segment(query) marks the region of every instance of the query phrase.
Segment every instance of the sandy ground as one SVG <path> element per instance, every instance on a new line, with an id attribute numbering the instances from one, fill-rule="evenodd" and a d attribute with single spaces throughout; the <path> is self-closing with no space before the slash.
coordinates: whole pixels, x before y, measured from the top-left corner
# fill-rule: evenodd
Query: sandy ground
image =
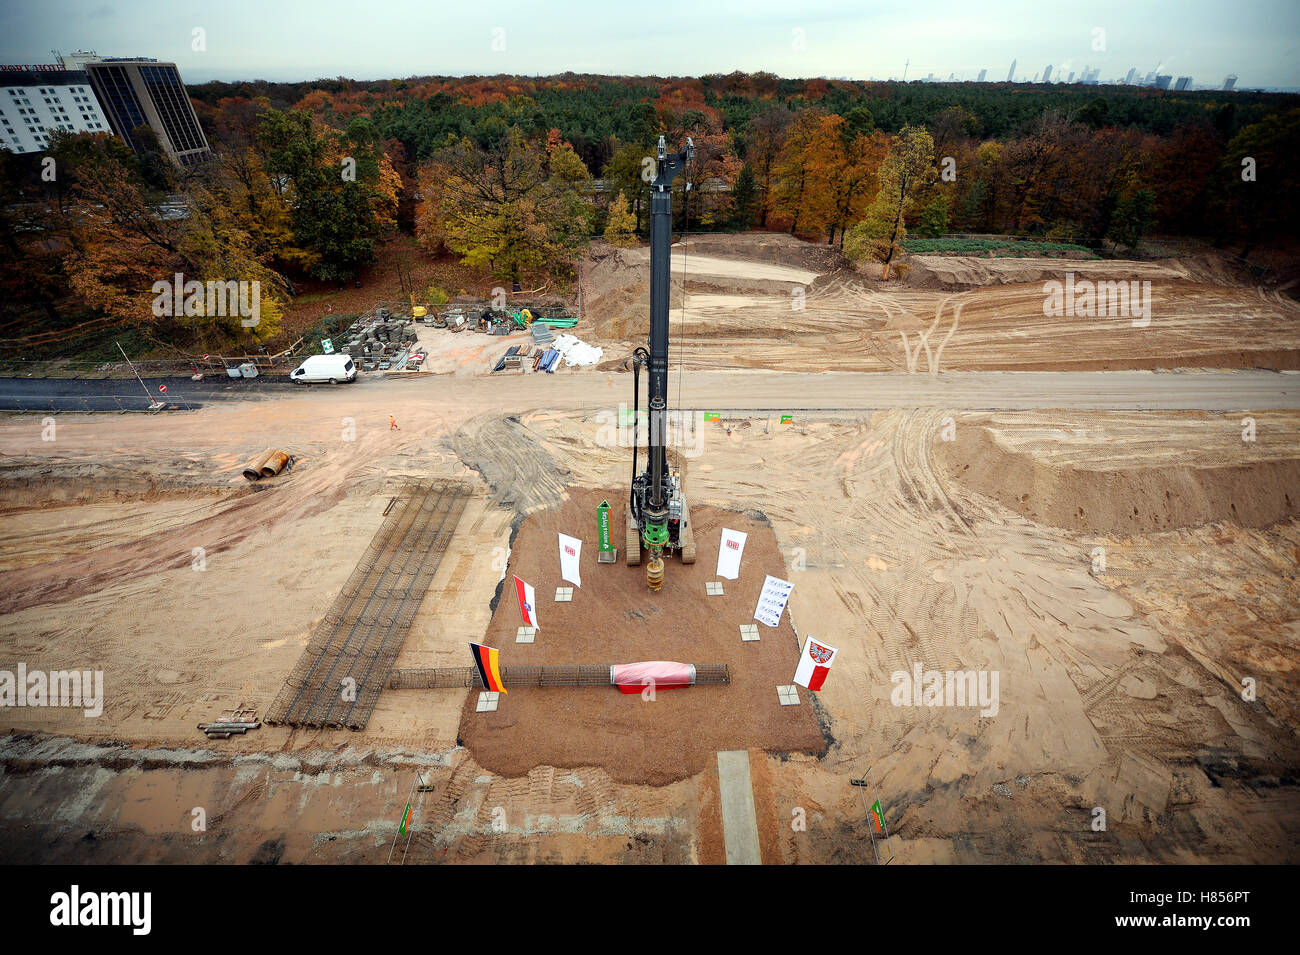
<path id="1" fill-rule="evenodd" d="M 1254 411 L 1256 442 L 1241 441 L 1241 416 L 1045 408 L 1116 400 L 1103 382 L 1126 382 L 1119 401 L 1146 408 L 1171 396 L 1196 409 L 1199 381 L 1232 403 L 1237 382 L 1284 381 L 1288 376 L 1048 376 L 1026 391 L 1014 375 L 803 376 L 706 372 L 688 376 L 687 398 L 779 401 L 794 381 L 811 381 L 834 414 L 732 415 L 701 427 L 688 467 L 693 505 L 765 514 L 793 582 L 790 622 L 841 649 L 825 687 L 804 706 L 824 727 L 825 756 L 754 746 L 750 752 L 763 861 L 770 863 L 869 862 L 872 857 L 859 791 L 848 782 L 873 767 L 899 862 L 1297 862 L 1297 766 L 1300 521 L 1284 512 L 1300 447 L 1300 414 L 1284 393 L 1277 412 Z M 592 371 L 565 376 L 429 376 L 223 404 L 169 417 L 58 415 L 56 440 L 43 442 L 40 417 L 0 419 L 0 668 L 103 670 L 104 715 L 48 707 L 0 709 L 0 858 L 56 861 L 385 861 L 417 771 L 426 775 L 406 862 L 722 862 L 716 761 L 662 786 L 631 781 L 598 765 L 485 768 L 462 739 L 469 691 L 386 691 L 364 733 L 265 727 L 227 741 L 205 741 L 194 726 L 240 703 L 265 708 L 365 548 L 388 501 L 406 481 L 457 477 L 478 487 L 396 664 L 400 667 L 465 666 L 467 642 L 488 634 L 514 527 L 561 499 L 625 486 L 631 455 L 609 437 L 610 410 L 631 397 L 629 377 Z M 894 676 L 914 668 L 998 673 L 997 713 L 970 706 L 897 705 Z M 294 471 L 252 487 L 238 475 L 245 460 L 269 445 L 300 455 Z M 1278 348 L 1278 340 L 1238 332 L 1238 349 Z M 1034 410 L 981 411 L 1018 398 Z M 824 338 L 822 360 L 832 364 L 839 345 Z M 1092 829 L 1099 806 L 1108 828 Z"/>
<path id="2" fill-rule="evenodd" d="M 917 256 L 908 281 L 883 283 L 825 258 L 832 251 L 779 236 L 765 237 L 764 244 L 783 248 L 791 261 L 816 267 L 781 267 L 744 257 L 754 240 L 713 236 L 675 247 L 671 304 L 672 360 L 688 369 L 762 368 L 795 371 L 1105 370 L 1167 368 L 1300 368 L 1300 306 L 1291 298 L 1244 284 L 1223 262 L 1205 257 L 1157 262 Z M 648 255 L 645 249 L 599 252 L 583 274 L 583 334 L 597 344 L 621 343 L 620 357 L 648 330 Z M 1149 313 L 1044 315 L 1045 281 L 1065 281 L 1070 272 L 1077 282 L 1149 282 Z"/>

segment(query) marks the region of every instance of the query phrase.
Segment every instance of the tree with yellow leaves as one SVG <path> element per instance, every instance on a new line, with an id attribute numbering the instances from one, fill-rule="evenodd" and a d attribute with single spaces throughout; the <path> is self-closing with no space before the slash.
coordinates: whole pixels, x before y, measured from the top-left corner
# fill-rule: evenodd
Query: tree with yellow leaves
<path id="1" fill-rule="evenodd" d="M 636 220 L 632 213 L 627 198 L 623 193 L 619 192 L 609 206 L 607 223 L 604 233 L 605 240 L 618 247 L 630 247 L 636 244 L 635 228 Z"/>
<path id="2" fill-rule="evenodd" d="M 905 217 L 913 206 L 915 193 L 936 178 L 933 141 L 928 131 L 921 127 L 909 126 L 903 128 L 891 144 L 879 171 L 880 189 L 862 221 L 850 231 L 844 242 L 844 253 L 851 259 L 871 258 L 882 263 L 882 280 L 888 279 L 891 262 L 902 252 L 902 242 L 906 235 Z"/>
<path id="3" fill-rule="evenodd" d="M 488 138 L 485 146 L 463 137 L 441 150 L 419 175 L 420 191 L 424 201 L 417 212 L 416 235 L 426 249 L 444 247 L 460 255 L 466 265 L 487 267 L 500 279 L 518 282 L 523 272 L 540 269 L 556 273 L 570 269 L 575 251 L 589 237 L 592 209 L 584 194 L 590 183 L 590 173 L 571 147 L 553 134 L 544 145 L 529 141 L 518 128 L 506 127 Z"/>

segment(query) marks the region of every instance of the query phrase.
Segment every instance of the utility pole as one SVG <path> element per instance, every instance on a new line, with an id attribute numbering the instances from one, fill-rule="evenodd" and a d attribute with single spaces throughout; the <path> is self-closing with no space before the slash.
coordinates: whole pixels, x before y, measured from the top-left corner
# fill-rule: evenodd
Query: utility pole
<path id="1" fill-rule="evenodd" d="M 119 349 L 130 368 L 140 384 L 150 402 L 150 407 L 162 403 L 155 400 L 153 396 L 138 374 L 132 363 L 119 342 L 115 340 L 115 344 Z"/>

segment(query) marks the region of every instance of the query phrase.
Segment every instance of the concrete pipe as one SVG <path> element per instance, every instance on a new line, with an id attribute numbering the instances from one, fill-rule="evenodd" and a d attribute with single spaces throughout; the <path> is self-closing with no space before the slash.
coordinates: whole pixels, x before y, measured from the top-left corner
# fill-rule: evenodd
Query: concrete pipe
<path id="1" fill-rule="evenodd" d="M 265 478 L 274 476 L 281 472 L 283 468 L 287 465 L 289 458 L 288 454 L 281 450 L 276 450 L 271 452 L 267 459 L 261 466 L 261 476 Z"/>
<path id="2" fill-rule="evenodd" d="M 258 480 L 263 474 L 263 468 L 273 453 L 273 449 L 268 449 L 256 457 L 243 469 L 243 475 L 248 481 L 252 482 Z"/>

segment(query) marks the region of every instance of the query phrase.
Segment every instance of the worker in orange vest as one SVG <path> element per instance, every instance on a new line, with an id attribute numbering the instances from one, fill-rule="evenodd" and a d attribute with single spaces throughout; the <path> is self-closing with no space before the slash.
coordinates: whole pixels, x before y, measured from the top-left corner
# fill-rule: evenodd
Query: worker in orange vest
<path id="1" fill-rule="evenodd" d="M 394 416 L 390 414 L 389 418 L 390 422 L 390 430 L 402 430 L 396 425 Z"/>

